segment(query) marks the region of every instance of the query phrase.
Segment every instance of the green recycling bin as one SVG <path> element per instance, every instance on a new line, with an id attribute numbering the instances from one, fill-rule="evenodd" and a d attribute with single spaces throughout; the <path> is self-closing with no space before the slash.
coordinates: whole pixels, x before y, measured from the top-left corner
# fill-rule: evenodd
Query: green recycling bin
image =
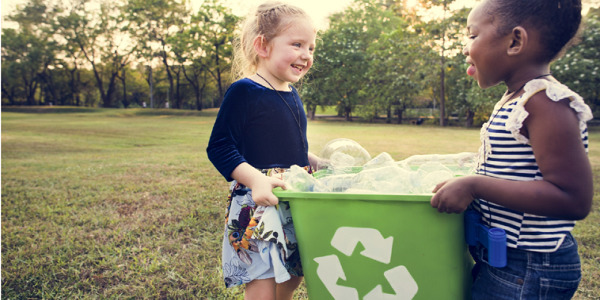
<path id="1" fill-rule="evenodd" d="M 430 206 L 431 195 L 362 194 L 297 192 L 279 190 L 274 192 L 280 201 L 289 201 L 299 246 L 308 294 L 310 300 L 331 299 L 351 300 L 356 299 L 420 299 L 453 300 L 470 298 L 470 272 L 472 264 L 464 239 L 463 214 L 441 214 Z"/>

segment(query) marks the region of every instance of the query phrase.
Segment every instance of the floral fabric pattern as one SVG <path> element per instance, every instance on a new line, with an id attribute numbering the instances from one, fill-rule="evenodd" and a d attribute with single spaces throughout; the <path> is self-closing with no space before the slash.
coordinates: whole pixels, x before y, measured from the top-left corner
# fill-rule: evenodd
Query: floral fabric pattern
<path id="1" fill-rule="evenodd" d="M 303 276 L 294 227 L 288 203 L 281 201 L 277 206 L 256 206 L 252 198 L 252 190 L 233 180 L 228 198 L 222 259 L 225 284 L 229 287 L 247 283 L 255 279 L 274 277 L 277 283 L 283 282 L 289 279 L 290 275 Z M 280 168 L 261 170 L 266 176 L 277 176 L 287 170 Z"/>

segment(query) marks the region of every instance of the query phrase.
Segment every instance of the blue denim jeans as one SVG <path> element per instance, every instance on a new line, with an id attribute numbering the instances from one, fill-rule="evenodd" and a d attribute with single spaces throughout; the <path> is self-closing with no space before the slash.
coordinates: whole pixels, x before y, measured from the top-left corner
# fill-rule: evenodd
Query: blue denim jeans
<path id="1" fill-rule="evenodd" d="M 569 233 L 558 250 L 551 253 L 544 253 L 519 250 L 512 248 L 507 248 L 507 266 L 503 268 L 496 268 L 487 264 L 487 250 L 480 246 L 473 246 L 469 248 L 475 263 L 472 272 L 474 282 L 471 290 L 473 299 L 504 299 L 508 300 L 523 299 L 571 299 L 578 287 L 581 277 L 581 267 L 577 244 L 573 236 Z"/>

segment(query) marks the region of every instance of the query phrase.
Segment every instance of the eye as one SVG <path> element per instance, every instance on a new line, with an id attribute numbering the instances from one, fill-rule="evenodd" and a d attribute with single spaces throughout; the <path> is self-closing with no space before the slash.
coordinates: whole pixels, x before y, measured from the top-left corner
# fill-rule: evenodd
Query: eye
<path id="1" fill-rule="evenodd" d="M 476 35 L 468 34 L 464 36 L 463 35 L 462 41 L 463 45 L 467 45 L 471 44 L 476 37 L 477 37 Z"/>
<path id="2" fill-rule="evenodd" d="M 470 25 L 469 27 L 467 27 L 465 32 L 464 33 L 463 39 L 464 39 L 466 43 L 468 40 L 472 40 L 476 38 L 478 36 L 472 31 L 474 31 L 472 27 L 471 29 Z"/>
<path id="3" fill-rule="evenodd" d="M 295 47 L 299 47 L 297 48 L 301 47 L 301 43 L 296 43 L 298 42 L 291 44 Z"/>

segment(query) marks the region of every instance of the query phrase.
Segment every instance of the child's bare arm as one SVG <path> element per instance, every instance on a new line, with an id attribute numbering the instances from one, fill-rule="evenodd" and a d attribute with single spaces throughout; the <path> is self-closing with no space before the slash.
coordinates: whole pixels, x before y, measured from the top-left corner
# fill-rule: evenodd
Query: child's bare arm
<path id="1" fill-rule="evenodd" d="M 432 206 L 443 212 L 462 212 L 474 198 L 480 198 L 513 209 L 534 214 L 575 220 L 585 218 L 591 209 L 593 186 L 591 167 L 580 137 L 579 120 L 566 101 L 555 102 L 547 99 L 544 93 L 538 93 L 530 99 L 526 106 L 529 115 L 524 124 L 524 134 L 529 137 L 536 159 L 544 178 L 542 181 L 512 181 L 477 175 L 454 179 L 438 185 L 434 190 L 435 194 L 431 201 Z"/>
<path id="2" fill-rule="evenodd" d="M 325 167 L 329 164 L 329 161 L 321 158 L 318 156 L 310 152 L 308 154 L 309 163 L 314 170 L 318 170 L 321 169 Z"/>
<path id="3" fill-rule="evenodd" d="M 242 163 L 235 168 L 231 175 L 231 177 L 240 183 L 246 186 L 252 190 L 252 199 L 257 205 L 264 206 L 272 206 L 278 204 L 278 199 L 272 192 L 273 188 L 278 187 L 285 188 L 285 183 L 280 179 L 273 177 L 266 176 L 256 169 L 247 163 Z"/>
<path id="4" fill-rule="evenodd" d="M 548 184 L 546 199 L 540 198 L 541 204 L 532 205 L 541 209 L 540 214 L 550 216 L 558 216 L 570 219 L 582 219 L 590 212 L 593 196 L 593 177 L 590 163 L 581 139 L 581 131 L 576 113 L 569 105 L 569 100 L 565 99 L 558 102 L 552 101 L 547 98 L 546 94 L 542 92 L 533 96 L 526 105 L 526 109 L 530 114 L 523 124 L 526 129 L 525 135 L 529 137 L 535 156 L 544 179 Z"/>

